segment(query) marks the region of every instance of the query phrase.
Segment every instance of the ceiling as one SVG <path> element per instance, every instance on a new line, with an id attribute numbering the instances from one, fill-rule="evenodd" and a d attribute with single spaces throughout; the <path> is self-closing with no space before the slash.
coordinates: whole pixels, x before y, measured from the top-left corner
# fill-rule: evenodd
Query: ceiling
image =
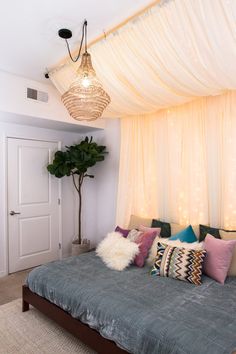
<path id="1" fill-rule="evenodd" d="M 1 45 L 0 52 L 0 70 L 9 72 L 35 80 L 45 82 L 44 74 L 47 68 L 53 67 L 57 63 L 67 54 L 64 40 L 58 37 L 57 33 L 60 28 L 67 28 L 71 29 L 73 33 L 73 37 L 70 41 L 72 47 L 79 44 L 82 24 L 85 18 L 88 20 L 88 41 L 93 39 L 105 31 L 111 28 L 147 5 L 153 1 L 149 0 L 69 0 L 8 0 L 1 3 L 0 20 L 0 41 Z"/>

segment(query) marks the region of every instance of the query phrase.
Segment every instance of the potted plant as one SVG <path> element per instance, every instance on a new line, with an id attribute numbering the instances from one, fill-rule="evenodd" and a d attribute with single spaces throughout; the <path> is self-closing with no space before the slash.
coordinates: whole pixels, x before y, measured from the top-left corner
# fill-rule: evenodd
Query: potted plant
<path id="1" fill-rule="evenodd" d="M 66 146 L 66 151 L 56 151 L 53 162 L 47 166 L 48 172 L 58 178 L 61 178 L 65 176 L 72 176 L 73 183 L 76 191 L 77 191 L 79 199 L 78 222 L 78 236 L 72 243 L 72 255 L 80 254 L 89 250 L 90 244 L 88 240 L 83 238 L 82 236 L 81 215 L 82 217 L 82 186 L 85 178 L 93 178 L 95 176 L 87 173 L 88 168 L 94 166 L 97 162 L 105 160 L 106 146 L 100 145 L 93 141 L 92 136 L 91 138 L 85 137 L 86 138 L 79 143 L 71 146 Z"/>

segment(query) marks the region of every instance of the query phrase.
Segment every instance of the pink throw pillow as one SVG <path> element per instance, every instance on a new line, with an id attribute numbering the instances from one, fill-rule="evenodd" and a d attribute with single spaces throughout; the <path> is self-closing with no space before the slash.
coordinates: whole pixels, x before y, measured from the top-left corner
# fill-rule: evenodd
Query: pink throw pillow
<path id="1" fill-rule="evenodd" d="M 153 227 L 155 228 L 148 227 L 141 225 L 139 225 L 138 229 L 140 230 L 138 231 L 147 232 L 154 232 L 154 231 L 156 232 L 156 236 L 160 236 L 161 230 L 161 228 L 157 228 Z"/>
<path id="2" fill-rule="evenodd" d="M 204 241 L 204 248 L 207 253 L 206 257 L 204 261 L 204 273 L 213 279 L 217 281 L 222 284 L 224 284 L 230 265 L 235 245 L 236 245 L 236 240 L 225 241 L 225 240 L 215 238 L 208 233 Z"/>
<path id="3" fill-rule="evenodd" d="M 140 237 L 134 242 L 139 245 L 139 252 L 136 256 L 134 260 L 134 264 L 139 267 L 143 267 L 149 251 L 152 245 L 154 240 L 157 235 L 157 232 L 155 231 L 146 231 L 148 232 L 143 232 L 140 236 Z"/>

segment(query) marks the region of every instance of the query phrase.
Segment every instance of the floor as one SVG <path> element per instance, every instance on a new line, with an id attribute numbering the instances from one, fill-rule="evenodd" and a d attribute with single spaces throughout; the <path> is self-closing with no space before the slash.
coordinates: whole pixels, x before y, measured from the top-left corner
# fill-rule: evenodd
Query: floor
<path id="1" fill-rule="evenodd" d="M 22 287 L 24 283 L 28 273 L 29 273 L 31 269 L 27 269 L 29 270 L 26 270 L 11 274 L 5 277 L 1 278 L 0 279 L 0 305 L 7 303 L 21 297 Z"/>

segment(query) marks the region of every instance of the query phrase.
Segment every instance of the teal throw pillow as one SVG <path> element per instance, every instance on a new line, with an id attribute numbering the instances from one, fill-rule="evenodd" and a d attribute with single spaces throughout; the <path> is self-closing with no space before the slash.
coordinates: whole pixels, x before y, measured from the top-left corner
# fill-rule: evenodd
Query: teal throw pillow
<path id="1" fill-rule="evenodd" d="M 180 240 L 182 242 L 192 243 L 197 241 L 197 238 L 195 234 L 191 225 L 188 226 L 188 227 L 174 235 L 169 238 L 169 240 Z"/>

